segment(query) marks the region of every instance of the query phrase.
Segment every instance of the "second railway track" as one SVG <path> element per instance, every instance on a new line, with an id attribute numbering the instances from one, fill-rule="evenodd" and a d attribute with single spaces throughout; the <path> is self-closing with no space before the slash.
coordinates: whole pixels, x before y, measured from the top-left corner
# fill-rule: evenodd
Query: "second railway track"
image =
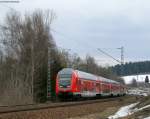
<path id="1" fill-rule="evenodd" d="M 36 104 L 22 105 L 12 106 L 8 107 L 10 106 L 6 106 L 0 107 L 0 114 L 11 113 L 17 112 L 30 111 L 39 110 L 53 108 L 68 107 L 82 105 L 97 103 L 104 102 L 114 101 L 118 100 L 118 101 L 126 97 L 115 97 L 111 98 L 107 98 L 101 99 L 92 100 L 80 101 L 66 102 L 52 103 Z"/>

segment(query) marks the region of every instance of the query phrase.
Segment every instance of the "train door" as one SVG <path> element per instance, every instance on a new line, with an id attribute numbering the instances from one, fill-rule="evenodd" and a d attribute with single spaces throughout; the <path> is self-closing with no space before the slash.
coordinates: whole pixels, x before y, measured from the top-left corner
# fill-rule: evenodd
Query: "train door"
<path id="1" fill-rule="evenodd" d="M 102 85 L 102 95 L 106 96 L 110 95 L 110 86 L 107 82 L 103 82 Z"/>
<path id="2" fill-rule="evenodd" d="M 99 81 L 97 82 L 96 83 L 96 95 L 99 96 L 101 95 L 101 82 Z"/>
<path id="3" fill-rule="evenodd" d="M 80 93 L 82 90 L 82 84 L 80 79 L 78 79 L 77 82 L 77 88 Z"/>
<path id="4" fill-rule="evenodd" d="M 83 91 L 82 89 L 83 92 L 88 91 L 88 82 L 86 80 L 82 80 L 83 86 Z"/>
<path id="5" fill-rule="evenodd" d="M 96 82 L 96 92 L 99 93 L 100 93 L 100 83 L 98 82 Z"/>

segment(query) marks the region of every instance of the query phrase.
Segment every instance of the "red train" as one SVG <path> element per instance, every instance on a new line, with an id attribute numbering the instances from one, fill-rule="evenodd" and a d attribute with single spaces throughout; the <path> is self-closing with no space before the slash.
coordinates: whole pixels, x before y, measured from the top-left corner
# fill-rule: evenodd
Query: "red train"
<path id="1" fill-rule="evenodd" d="M 105 96 L 118 96 L 125 95 L 126 91 L 126 87 L 120 83 L 113 80 L 107 79 L 103 77 L 94 75 L 92 74 L 69 68 L 65 68 L 58 72 L 58 73 L 56 81 L 56 95 L 60 97 L 62 96 L 65 97 L 88 97 Z"/>

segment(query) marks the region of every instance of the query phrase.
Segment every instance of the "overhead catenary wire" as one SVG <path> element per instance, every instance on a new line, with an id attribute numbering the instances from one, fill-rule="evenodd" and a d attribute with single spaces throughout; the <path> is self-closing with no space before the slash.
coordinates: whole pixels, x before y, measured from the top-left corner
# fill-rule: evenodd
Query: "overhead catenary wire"
<path id="1" fill-rule="evenodd" d="M 17 10 L 13 8 L 9 6 L 8 6 L 5 4 L 0 4 L 2 6 L 11 10 L 15 11 Z"/>
<path id="2" fill-rule="evenodd" d="M 51 31 L 59 35 L 60 36 L 61 36 L 66 39 L 73 41 L 75 41 L 76 44 L 79 45 L 84 44 L 84 48 L 86 45 L 86 49 L 87 47 L 90 48 L 92 47 L 94 49 L 96 48 L 91 44 L 87 43 L 89 42 L 85 42 L 81 40 L 80 39 L 80 43 L 79 40 L 77 43 L 75 40 L 69 37 L 63 33 L 60 32 L 55 30 L 56 29 L 51 28 Z"/>
<path id="3" fill-rule="evenodd" d="M 16 3 L 17 1 L 17 3 L 21 1 L 15 0 L 0 0 L 1 3 Z"/>
<path id="4" fill-rule="evenodd" d="M 0 3 L 3 3 L 1 4 L 0 5 L 2 6 L 15 11 L 17 10 L 11 7 L 6 5 L 6 4 L 11 3 L 20 3 L 20 1 L 0 1 Z"/>
<path id="5" fill-rule="evenodd" d="M 119 60 L 110 55 L 104 51 L 103 51 L 100 49 L 98 49 L 102 51 L 99 51 L 106 55 L 120 64 L 123 62 Z M 65 35 L 64 34 L 57 31 L 53 29 L 50 30 L 53 32 L 54 32 L 59 35 L 64 37 L 65 39 L 74 40 L 70 38 L 69 38 Z M 91 47 L 89 48 L 95 49 L 95 45 L 94 47 L 93 45 L 88 43 L 89 42 L 83 42 L 84 46 L 86 46 L 85 48 L 89 47 L 88 48 Z M 78 42 L 77 42 L 76 43 L 80 45 L 82 44 Z M 110 49 L 112 49 L 111 47 Z M 85 45 L 85 44 L 86 44 L 87 45 Z"/>
<path id="6" fill-rule="evenodd" d="M 97 48 L 97 50 L 111 58 L 121 64 L 122 62 L 112 56 L 101 49 L 99 48 Z"/>

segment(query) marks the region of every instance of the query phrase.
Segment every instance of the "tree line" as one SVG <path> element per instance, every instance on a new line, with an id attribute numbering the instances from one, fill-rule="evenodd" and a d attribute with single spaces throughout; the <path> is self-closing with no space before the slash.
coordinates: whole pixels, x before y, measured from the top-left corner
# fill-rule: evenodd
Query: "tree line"
<path id="1" fill-rule="evenodd" d="M 58 71 L 65 67 L 69 67 L 87 72 L 98 75 L 108 78 L 120 81 L 123 81 L 113 74 L 112 69 L 107 67 L 102 67 L 97 64 L 93 56 L 87 55 L 85 59 L 83 59 L 76 54 L 70 54 L 65 50 L 59 49 L 56 44 L 51 32 L 51 25 L 56 16 L 54 12 L 49 10 L 45 11 L 37 10 L 30 14 L 26 13 L 23 17 L 18 11 L 12 11 L 7 14 L 5 20 L 4 24 L 0 28 L 0 91 L 1 89 L 0 98 L 0 104 L 10 105 L 15 104 L 22 104 L 44 102 L 48 99 L 46 97 L 47 93 L 47 89 L 48 67 L 48 61 L 50 60 L 50 67 L 51 81 L 52 87 L 51 85 L 52 96 L 55 97 L 55 81 Z M 50 49 L 50 54 L 48 54 L 48 50 Z M 50 55 L 50 59 L 49 59 L 48 55 Z"/>
<path id="2" fill-rule="evenodd" d="M 123 76 L 136 74 L 145 73 L 150 73 L 150 61 L 144 61 L 140 62 L 132 62 L 126 63 L 123 65 L 117 65 L 113 67 L 111 67 L 113 72 L 114 74 L 115 72 L 115 74 L 120 76 L 121 74 Z"/>

